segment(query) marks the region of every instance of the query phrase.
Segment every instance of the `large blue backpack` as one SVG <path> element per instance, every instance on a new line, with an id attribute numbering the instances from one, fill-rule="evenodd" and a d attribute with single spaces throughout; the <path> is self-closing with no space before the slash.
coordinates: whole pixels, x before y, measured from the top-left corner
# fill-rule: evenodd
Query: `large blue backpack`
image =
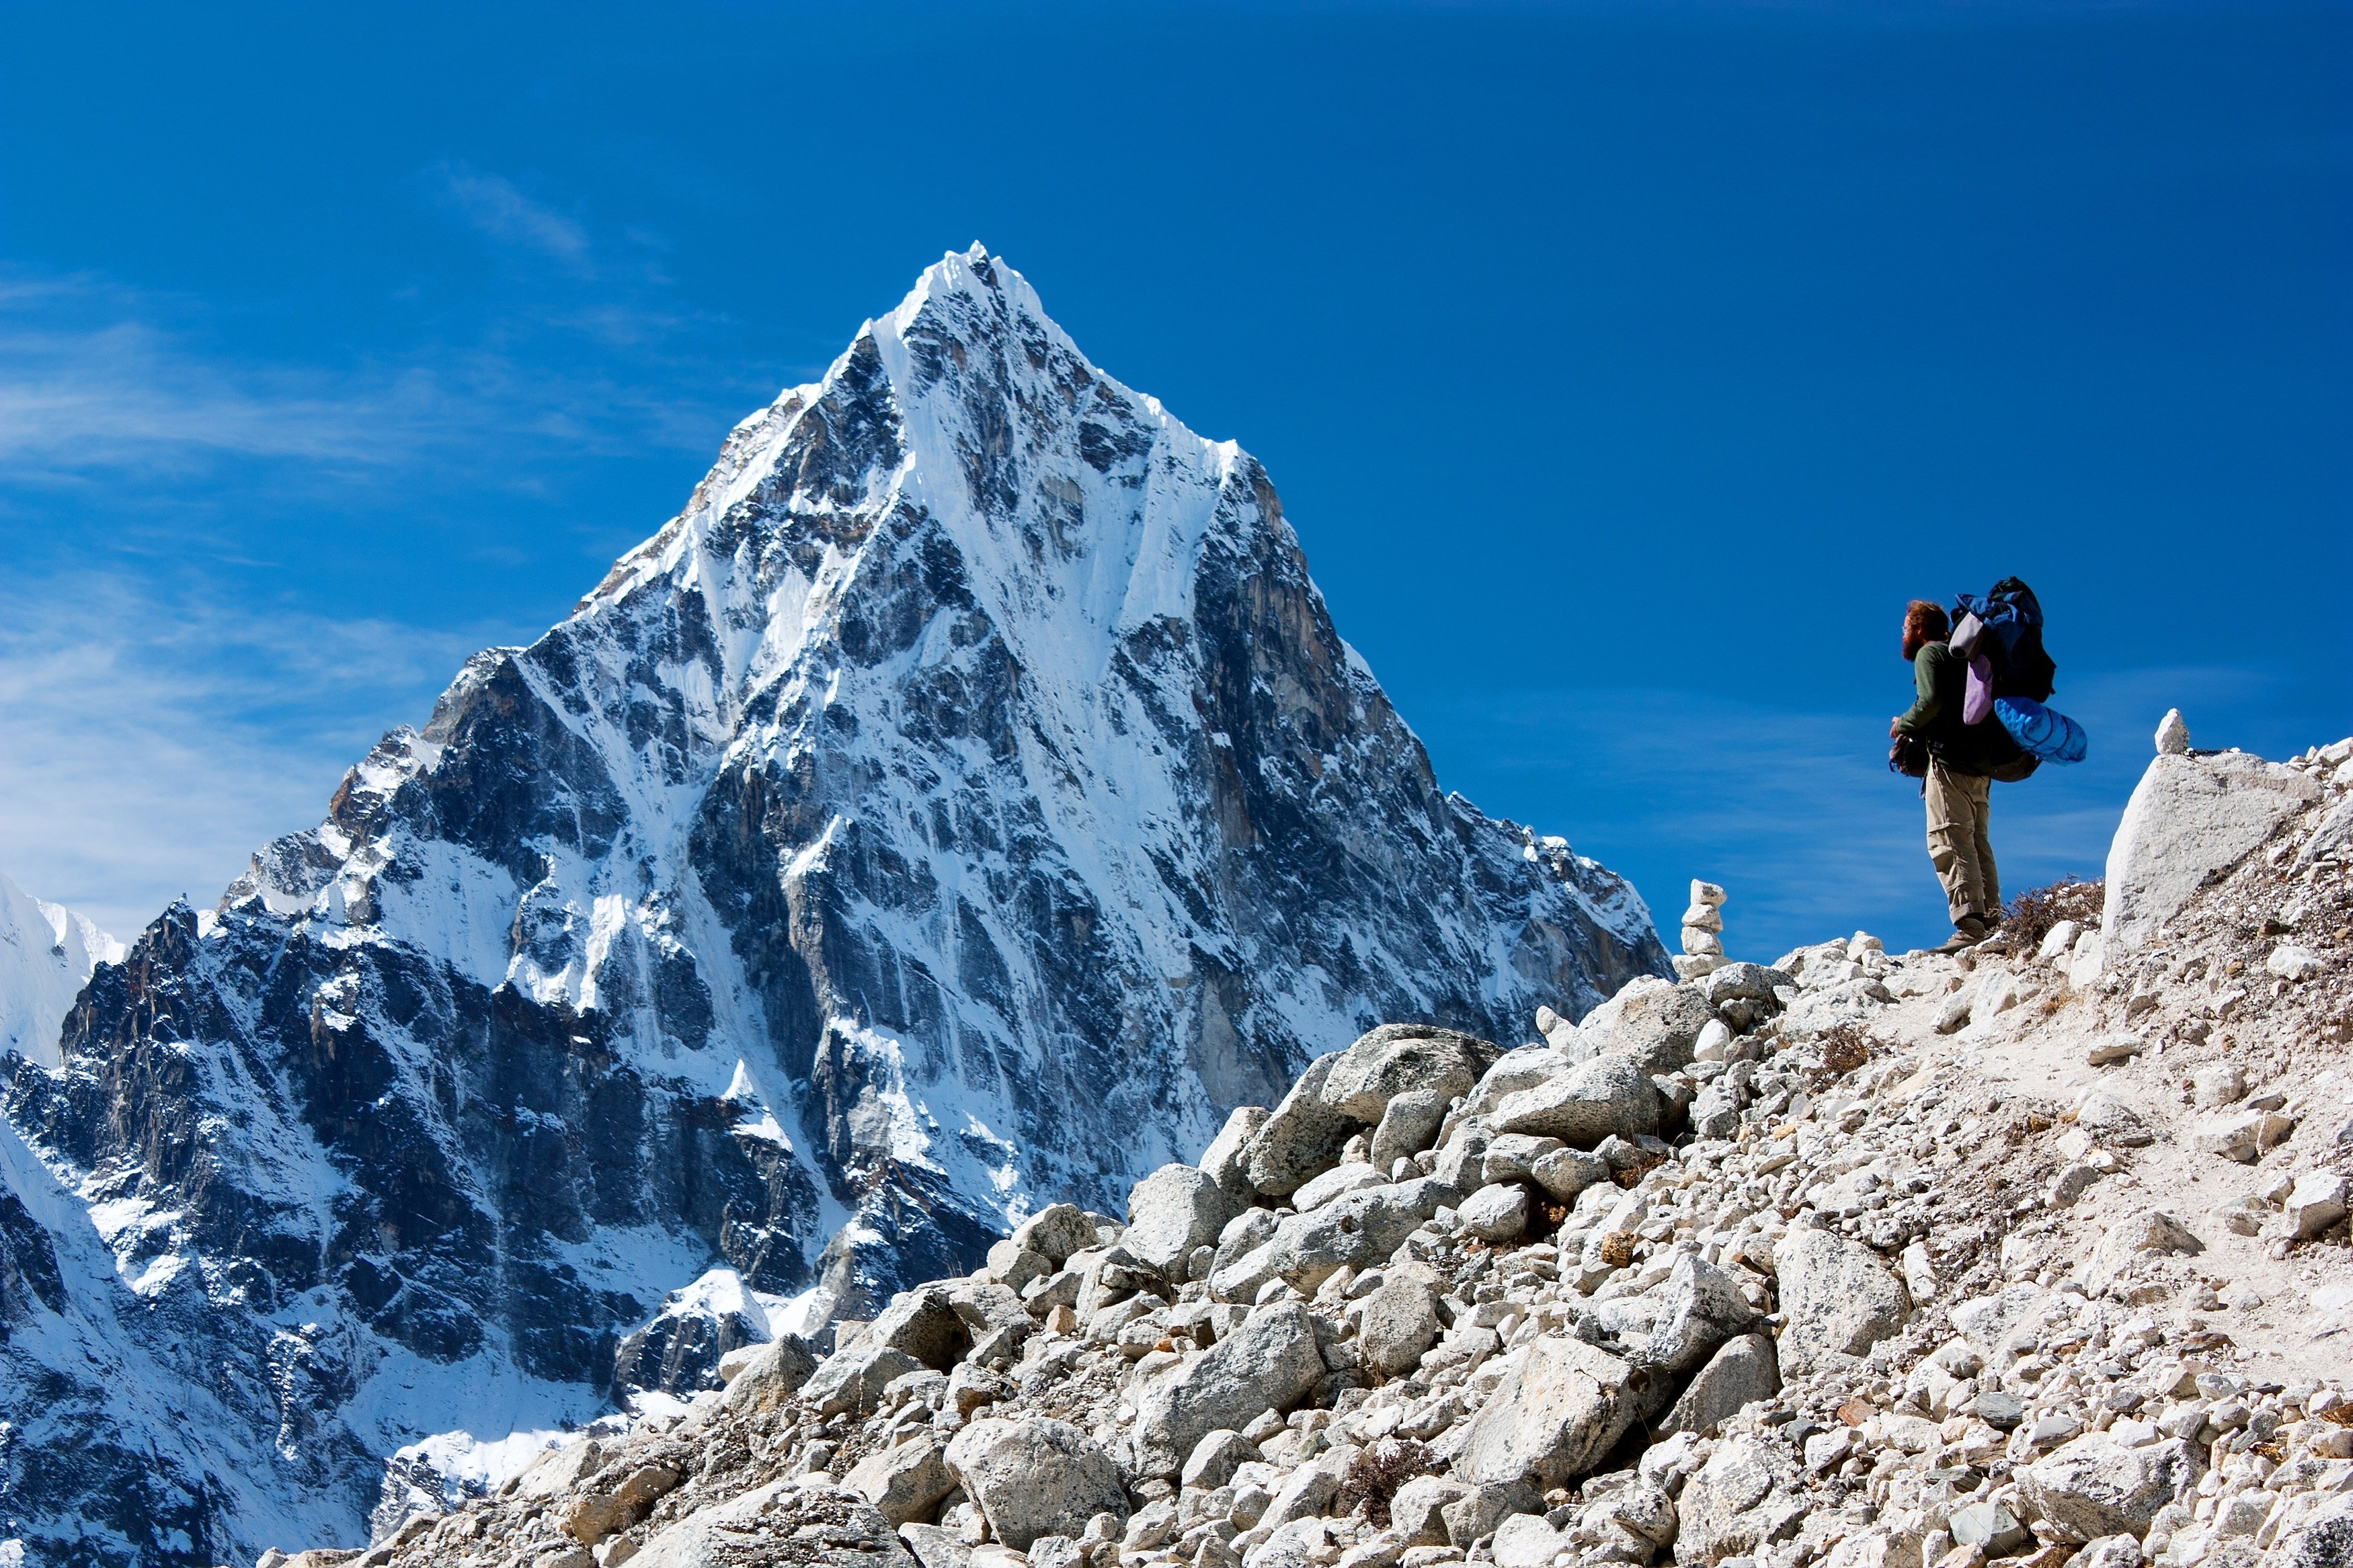
<path id="1" fill-rule="evenodd" d="M 2087 751 L 2087 734 L 2076 721 L 2044 705 L 2055 687 L 2055 664 L 2042 646 L 2043 615 L 2033 591 L 2021 579 L 2007 576 L 1984 595 L 1957 595 L 1952 612 L 1957 650 L 1988 667 L 1982 673 L 1989 676 L 1990 714 L 2027 754 L 2042 760 L 2065 763 L 2082 761 Z M 1972 722 L 1989 716 L 1983 708 L 1974 708 Z M 1986 688 L 1979 686 L 1972 702 L 1982 702 Z"/>
<path id="2" fill-rule="evenodd" d="M 2023 697 L 2043 703 L 2052 695 L 2056 666 L 2042 647 L 2043 616 L 2036 595 L 2021 579 L 2004 577 L 1986 595 L 1957 595 L 1950 618 L 1957 628 L 1967 616 L 1974 616 L 1985 629 L 1972 650 L 1987 657 L 1992 667 L 1992 694 L 1996 697 Z"/>

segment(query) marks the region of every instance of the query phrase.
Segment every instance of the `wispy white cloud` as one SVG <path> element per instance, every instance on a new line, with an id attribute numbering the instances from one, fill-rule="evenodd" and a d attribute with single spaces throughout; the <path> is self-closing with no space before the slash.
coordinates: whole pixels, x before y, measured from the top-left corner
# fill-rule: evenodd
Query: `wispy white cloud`
<path id="1" fill-rule="evenodd" d="M 385 728 L 426 718 L 432 696 L 483 638 L 367 619 L 338 620 L 195 590 L 163 595 L 130 577 L 88 574 L 9 583 L 0 590 L 0 868 L 30 891 L 74 906 L 126 938 L 181 893 L 207 905 L 261 843 L 321 820 L 333 786 Z"/>
<path id="2" fill-rule="evenodd" d="M 209 458 L 291 459 L 341 469 L 393 463 L 461 427 L 448 399 L 429 375 L 418 371 L 337 374 L 304 368 L 241 363 L 203 352 L 157 322 L 191 310 L 186 304 L 79 279 L 38 279 L 19 275 L 0 280 L 0 458 L 14 482 L 100 469 L 137 468 L 172 474 Z"/>
<path id="3" fill-rule="evenodd" d="M 123 931 L 135 931 L 175 894 L 208 902 L 263 841 L 317 821 L 340 774 L 390 724 L 423 720 L 434 694 L 470 651 L 518 628 L 431 629 L 341 613 L 292 583 L 265 604 L 205 575 L 237 571 L 269 584 L 269 536 L 218 523 L 245 497 L 338 509 L 363 496 L 376 504 L 454 481 L 527 493 L 586 455 L 709 450 L 772 384 L 749 370 L 740 333 L 676 298 L 643 237 L 610 240 L 496 173 L 448 164 L 419 175 L 427 196 L 510 255 L 507 283 L 468 303 L 461 328 L 369 356 L 271 358 L 240 342 L 237 315 L 203 300 L 0 265 L 0 513 L 43 563 L 0 574 L 0 870 Z M 148 515 L 180 516 L 193 502 L 213 513 L 200 532 L 148 526 Z"/>
<path id="4" fill-rule="evenodd" d="M 512 483 L 533 460 L 570 453 L 713 449 L 725 430 L 769 390 L 769 374 L 750 373 L 724 321 L 679 301 L 650 263 L 601 261 L 586 229 L 493 174 L 445 169 L 437 175 L 452 206 L 478 229 L 563 273 L 561 281 L 512 288 L 463 342 L 427 342 L 391 355 L 311 362 L 264 359 L 235 345 L 232 322 L 206 302 L 81 276 L 43 275 L 0 265 L 0 484 L 15 488 L 69 483 L 87 475 L 180 477 L 210 466 L 259 463 L 327 479 L 391 479 L 404 465 L 468 466 Z"/>
<path id="5" fill-rule="evenodd" d="M 596 270 L 591 237 L 586 226 L 544 203 L 534 200 L 507 177 L 459 163 L 443 163 L 429 173 L 448 201 L 475 229 L 498 245 L 524 247 L 584 276 Z"/>

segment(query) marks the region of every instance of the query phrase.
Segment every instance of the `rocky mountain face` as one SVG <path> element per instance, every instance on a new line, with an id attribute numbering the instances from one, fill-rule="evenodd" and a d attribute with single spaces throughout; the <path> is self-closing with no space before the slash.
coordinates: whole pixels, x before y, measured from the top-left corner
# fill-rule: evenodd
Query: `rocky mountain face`
<path id="1" fill-rule="evenodd" d="M 369 1553 L 309 1551 L 283 1568 L 489 1568 L 512 1563 L 662 1568 L 802 1562 L 886 1568 L 2333 1568 L 2353 1557 L 2353 1396 L 2340 1349 L 2353 1313 L 2353 738 L 2279 765 L 2236 752 L 2192 752 L 2179 734 L 2135 792 L 2101 884 L 2042 890 L 1973 951 L 1893 954 L 1864 932 L 1671 984 L 1638 977 L 1606 1005 L 1512 1052 L 1430 1026 L 1387 1026 L 1310 1066 L 1272 1106 L 1239 1109 L 1197 1162 L 1166 1165 L 1133 1187 L 1121 1219 L 1061 1205 L 1029 1218 L 971 1272 L 907 1290 L 822 1360 L 789 1338 L 730 1360 L 728 1385 L 680 1410 L 602 1421 L 481 1500 L 404 1520 Z"/>
<path id="2" fill-rule="evenodd" d="M 978 248 L 941 261 L 829 369 L 738 426 L 687 505 L 538 643 L 470 659 L 421 730 L 392 732 L 343 781 L 322 824 L 269 845 L 213 910 L 171 908 L 79 994 L 55 1045 L 9 1060 L 0 1152 L 25 1214 L 5 1302 L 6 1525 L 46 1563 L 245 1563 L 266 1541 L 358 1539 L 393 1454 L 395 1513 L 498 1479 L 544 1434 L 607 1410 L 617 1375 L 652 1394 L 691 1394 L 732 1345 L 868 1315 L 898 1287 L 970 1267 L 1017 1222 L 1056 1201 L 1113 1208 L 1143 1172 L 1200 1152 L 1235 1105 L 1274 1100 L 1312 1058 L 1391 1018 L 1508 1039 L 1541 1003 L 1574 1017 L 1667 962 L 1640 898 L 1599 865 L 1439 791 L 1423 750 L 1332 623 L 1264 470 L 1090 365 L 1015 272 Z"/>

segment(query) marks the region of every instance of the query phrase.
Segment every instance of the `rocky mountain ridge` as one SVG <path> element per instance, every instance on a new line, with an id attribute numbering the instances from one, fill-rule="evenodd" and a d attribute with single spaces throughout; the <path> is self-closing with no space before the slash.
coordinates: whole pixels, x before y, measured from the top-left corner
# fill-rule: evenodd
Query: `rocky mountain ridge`
<path id="1" fill-rule="evenodd" d="M 504 1479 L 515 1454 L 629 1397 L 654 1405 L 704 1386 L 728 1350 L 871 1310 L 896 1288 L 975 1263 L 1015 1223 L 1060 1199 L 1109 1208 L 1144 1171 L 1199 1151 L 1234 1105 L 1271 1098 L 1313 1056 L 1390 1016 L 1493 1036 L 1546 1004 L 1575 1016 L 1668 960 L 1633 889 L 1591 860 L 1440 791 L 1421 747 L 1332 622 L 1265 471 L 1235 444 L 1208 442 L 1086 361 L 1019 275 L 978 247 L 941 260 L 828 370 L 739 426 L 689 503 L 540 641 L 470 659 L 421 729 L 393 731 L 342 782 L 321 825 L 268 845 L 213 910 L 172 907 L 79 993 L 54 1046 L 6 1063 L 5 1174 L 26 1213 L 0 1363 L 0 1512 L 30 1553 L 58 1564 L 211 1563 L 282 1539 L 361 1540 L 385 1470 L 446 1503 Z"/>
<path id="2" fill-rule="evenodd" d="M 1993 941 L 1961 954 L 1890 953 L 1862 932 L 1673 984 L 1638 979 L 1579 1024 L 1548 1017 L 1546 1043 L 1509 1051 L 1430 1026 L 1383 1026 L 1308 1068 L 1272 1108 L 1239 1109 L 1197 1163 L 1164 1166 L 1132 1189 L 1124 1222 L 1060 1205 L 1030 1218 L 971 1273 L 904 1291 L 824 1357 L 790 1338 L 729 1358 L 727 1388 L 679 1411 L 611 1420 L 553 1450 L 492 1497 L 398 1519 L 373 1550 L 266 1557 L 264 1568 L 695 1568 L 800 1562 L 903 1568 L 1424 1568 L 1464 1561 L 1528 1568 L 1677 1563 L 1756 1568 L 2110 1568 L 2339 1564 L 2353 1555 L 2353 1397 L 2338 1348 L 2353 1320 L 2353 738 L 2284 764 L 2189 749 L 2176 718 L 2125 815 L 2103 885 L 2058 888 L 2027 899 Z"/>

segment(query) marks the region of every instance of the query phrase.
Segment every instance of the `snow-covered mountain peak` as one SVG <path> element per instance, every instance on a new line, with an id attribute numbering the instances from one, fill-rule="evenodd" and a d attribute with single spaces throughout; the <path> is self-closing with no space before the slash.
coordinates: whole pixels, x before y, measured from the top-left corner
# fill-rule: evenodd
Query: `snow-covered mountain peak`
<path id="1" fill-rule="evenodd" d="M 733 431 L 721 461 L 681 517 L 624 559 L 580 611 L 589 615 L 666 577 L 677 587 L 721 582 L 720 552 L 742 558 L 744 520 L 782 488 L 795 496 L 782 521 L 796 528 L 830 518 L 827 552 L 797 583 L 800 613 L 759 649 L 754 674 L 788 666 L 805 626 L 826 618 L 871 542 L 865 527 L 839 528 L 841 519 L 886 517 L 902 507 L 938 521 L 959 549 L 975 594 L 1003 634 L 1018 638 L 1035 620 L 1052 647 L 1039 662 L 1063 663 L 1084 649 L 1089 678 L 1100 675 L 1112 636 L 1190 612 L 1191 566 L 1221 491 L 1250 460 L 1234 443 L 1212 443 L 1091 364 L 1018 272 L 977 246 L 934 264 L 895 311 L 868 323 L 819 382 L 792 388 Z M 816 453 L 845 455 L 855 467 L 849 484 L 812 490 L 785 468 Z M 1271 523 L 1296 548 L 1272 507 Z"/>
<path id="2" fill-rule="evenodd" d="M 226 1364 L 261 1368 L 183 1462 L 115 1453 L 107 1486 L 142 1465 L 182 1513 L 217 1510 L 221 1541 L 259 1545 L 266 1512 L 344 1509 L 394 1449 L 472 1454 L 654 1376 L 667 1386 L 707 1373 L 672 1291 L 722 1278 L 765 1305 L 727 1333 L 863 1314 L 892 1286 L 967 1267 L 1018 1217 L 1059 1198 L 1114 1210 L 1138 1175 L 1198 1152 L 1237 1104 L 1272 1102 L 1308 1061 L 1381 1021 L 1431 1021 L 1515 1044 L 1539 1003 L 1574 1016 L 1666 961 L 1639 896 L 1599 865 L 1440 791 L 1420 745 L 1334 626 L 1263 468 L 1233 443 L 1211 443 L 1087 362 L 1016 271 L 979 248 L 944 258 L 827 370 L 735 427 L 689 502 L 538 641 L 468 659 L 421 728 L 393 731 L 345 775 L 320 824 L 267 845 L 206 917 L 172 910 L 90 984 L 53 1071 L 27 1063 L 6 1087 L 13 1123 L 96 1213 L 113 1271 L 142 1285 L 121 1321 L 173 1325 L 157 1355 L 195 1380 Z M 248 1491 L 220 1500 L 191 1477 L 244 1475 Z"/>
<path id="3" fill-rule="evenodd" d="M 63 906 L 31 897 L 6 877 L 0 874 L 0 1053 L 12 1050 L 46 1068 L 58 1067 L 59 1027 L 97 964 L 121 961 L 125 947 L 87 918 Z"/>

